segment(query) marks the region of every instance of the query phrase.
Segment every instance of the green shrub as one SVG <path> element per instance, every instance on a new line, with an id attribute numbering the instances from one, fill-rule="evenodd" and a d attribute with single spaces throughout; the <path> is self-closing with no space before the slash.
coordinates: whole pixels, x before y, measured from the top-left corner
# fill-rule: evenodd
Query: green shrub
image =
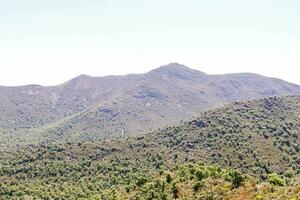
<path id="1" fill-rule="evenodd" d="M 179 190 L 176 185 L 177 184 L 173 183 L 172 188 L 173 197 L 176 199 L 180 196 L 178 196 Z"/>
<path id="2" fill-rule="evenodd" d="M 207 177 L 207 173 L 205 171 L 198 169 L 200 170 L 196 170 L 195 175 L 196 180 L 200 181 Z"/>
<path id="3" fill-rule="evenodd" d="M 263 196 L 259 194 L 260 195 L 256 195 L 254 198 L 254 200 L 263 200 Z"/>
<path id="4" fill-rule="evenodd" d="M 167 173 L 166 178 L 167 183 L 171 183 L 172 182 L 172 178 L 170 174 L 168 174 Z"/>
<path id="5" fill-rule="evenodd" d="M 139 177 L 136 183 L 136 185 L 140 187 L 144 185 L 147 181 L 147 178 L 143 177 Z"/>
<path id="6" fill-rule="evenodd" d="M 230 172 L 229 170 L 228 176 L 227 174 L 226 180 L 230 181 L 232 185 L 234 188 L 238 188 L 241 184 L 243 181 L 244 183 L 245 178 L 240 172 L 235 170 L 231 170 Z"/>
<path id="7" fill-rule="evenodd" d="M 273 174 L 269 174 L 268 177 L 268 182 L 273 185 L 276 186 L 284 186 L 285 184 L 285 183 L 284 179 L 280 178 L 276 173 L 271 173 Z"/>
<path id="8" fill-rule="evenodd" d="M 193 186 L 193 188 L 194 192 L 200 191 L 198 190 L 204 185 L 199 181 L 195 182 L 195 184 Z"/>
<path id="9" fill-rule="evenodd" d="M 180 176 L 180 181 L 182 181 L 182 182 L 190 180 L 191 176 L 190 178 L 191 173 L 190 175 L 190 171 L 187 167 L 187 165 L 186 167 L 185 165 L 181 167 L 180 170 L 179 174 Z"/>

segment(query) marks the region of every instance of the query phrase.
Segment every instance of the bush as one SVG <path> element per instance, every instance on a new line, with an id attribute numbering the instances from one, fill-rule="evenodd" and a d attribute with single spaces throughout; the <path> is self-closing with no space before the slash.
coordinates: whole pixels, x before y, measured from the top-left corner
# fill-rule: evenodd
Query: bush
<path id="1" fill-rule="evenodd" d="M 171 183 L 172 182 L 172 178 L 170 174 L 168 174 L 167 173 L 166 178 L 167 183 Z"/>
<path id="2" fill-rule="evenodd" d="M 225 178 L 229 181 L 230 181 L 234 188 L 238 188 L 245 179 L 245 178 L 240 172 L 235 170 L 231 170 L 230 172 L 229 170 L 228 176 Z"/>
<path id="3" fill-rule="evenodd" d="M 179 173 L 181 183 L 182 182 L 190 180 L 191 176 L 190 175 L 190 171 L 187 167 L 187 165 L 186 167 L 185 165 L 181 167 Z"/>
<path id="4" fill-rule="evenodd" d="M 193 186 L 194 193 L 195 192 L 199 191 L 199 189 L 203 186 L 201 182 L 199 181 L 195 182 L 195 184 Z"/>
<path id="5" fill-rule="evenodd" d="M 207 173 L 206 173 L 202 170 L 197 170 L 195 174 L 196 180 L 200 181 L 207 177 Z"/>
<path id="6" fill-rule="evenodd" d="M 178 194 L 179 192 L 179 191 L 175 183 L 174 185 L 173 183 L 172 188 L 173 198 L 176 199 L 180 196 Z"/>
<path id="7" fill-rule="evenodd" d="M 139 177 L 137 180 L 136 185 L 140 187 L 142 186 L 148 181 L 147 178 L 143 177 Z"/>
<path id="8" fill-rule="evenodd" d="M 254 198 L 254 200 L 263 200 L 263 196 L 261 195 L 256 195 Z"/>
<path id="9" fill-rule="evenodd" d="M 285 183 L 284 179 L 280 178 L 276 173 L 272 173 L 274 174 L 269 174 L 268 177 L 268 182 L 273 185 L 276 186 L 284 186 L 285 184 Z"/>
<path id="10" fill-rule="evenodd" d="M 168 199 L 168 194 L 167 193 L 163 193 L 161 198 L 163 199 L 161 200 L 168 200 L 169 198 Z"/>

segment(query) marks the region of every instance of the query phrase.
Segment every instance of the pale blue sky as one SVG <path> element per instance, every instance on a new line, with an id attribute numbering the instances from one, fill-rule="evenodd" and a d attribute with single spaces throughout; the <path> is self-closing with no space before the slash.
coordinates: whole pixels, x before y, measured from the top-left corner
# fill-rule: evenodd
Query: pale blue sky
<path id="1" fill-rule="evenodd" d="M 277 77 L 300 84 L 300 0 L 292 0 L 180 0 L 80 0 L 0 0 L 0 85 L 19 85 L 33 83 L 48 85 L 58 84 L 82 73 L 97 76 L 112 74 L 140 73 L 170 62 L 178 62 L 205 72 L 210 73 L 254 72 L 269 76 Z"/>

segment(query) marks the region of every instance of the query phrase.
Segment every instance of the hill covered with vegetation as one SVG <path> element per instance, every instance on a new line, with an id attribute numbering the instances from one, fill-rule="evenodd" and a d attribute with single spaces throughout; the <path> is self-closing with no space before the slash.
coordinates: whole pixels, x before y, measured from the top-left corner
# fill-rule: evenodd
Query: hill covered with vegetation
<path id="1" fill-rule="evenodd" d="M 236 101 L 267 97 L 271 96 L 294 95 L 300 95 L 300 86 L 277 79 L 262 76 L 255 74 L 244 73 L 220 75 L 209 75 L 176 63 L 172 63 L 143 74 L 137 74 L 121 76 L 93 77 L 82 75 L 60 85 L 48 87 L 33 85 L 14 87 L 0 87 L 0 143 L 13 144 L 12 140 L 17 144 L 47 143 L 55 141 L 85 141 L 98 140 L 144 134 L 152 130 L 176 123 L 191 117 L 198 112 Z"/>
<path id="2" fill-rule="evenodd" d="M 177 199 L 286 199 L 295 200 L 299 199 L 300 187 L 300 139 L 300 96 L 290 96 L 288 97 L 276 97 L 244 102 L 236 102 L 220 108 L 202 112 L 198 116 L 174 126 L 154 131 L 148 134 L 134 137 L 85 142 L 77 141 L 44 143 L 32 145 L 16 147 L 12 149 L 1 149 L 0 158 L 0 196 L 4 199 Z"/>

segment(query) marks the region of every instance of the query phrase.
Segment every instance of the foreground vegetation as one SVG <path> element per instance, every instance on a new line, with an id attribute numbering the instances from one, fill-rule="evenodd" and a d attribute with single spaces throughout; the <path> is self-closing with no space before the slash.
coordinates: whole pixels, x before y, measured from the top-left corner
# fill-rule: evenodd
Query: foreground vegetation
<path id="1" fill-rule="evenodd" d="M 88 162 L 84 160 L 75 162 L 69 161 L 50 160 L 41 162 L 35 165 L 28 165 L 26 169 L 14 168 L 2 168 L 1 171 L 0 193 L 1 199 L 101 199 L 105 200 L 124 199 L 131 199 L 135 200 L 144 199 L 250 199 L 295 199 L 299 198 L 300 188 L 300 182 L 290 181 L 275 174 L 270 175 L 266 182 L 258 182 L 252 177 L 243 174 L 236 170 L 222 168 L 216 165 L 206 165 L 199 163 L 179 165 L 169 168 L 163 165 L 151 167 L 145 163 L 141 163 L 132 161 L 124 162 L 117 161 L 109 163 L 100 162 Z"/>
<path id="2" fill-rule="evenodd" d="M 157 199 L 264 199 L 279 199 L 298 200 L 300 192 L 300 141 L 300 96 L 271 98 L 247 102 L 235 103 L 221 108 L 201 113 L 198 117 L 182 123 L 177 126 L 167 128 L 134 138 L 122 138 L 111 140 L 79 142 L 47 143 L 16 147 L 12 149 L 3 149 L 0 153 L 0 199 Z"/>

